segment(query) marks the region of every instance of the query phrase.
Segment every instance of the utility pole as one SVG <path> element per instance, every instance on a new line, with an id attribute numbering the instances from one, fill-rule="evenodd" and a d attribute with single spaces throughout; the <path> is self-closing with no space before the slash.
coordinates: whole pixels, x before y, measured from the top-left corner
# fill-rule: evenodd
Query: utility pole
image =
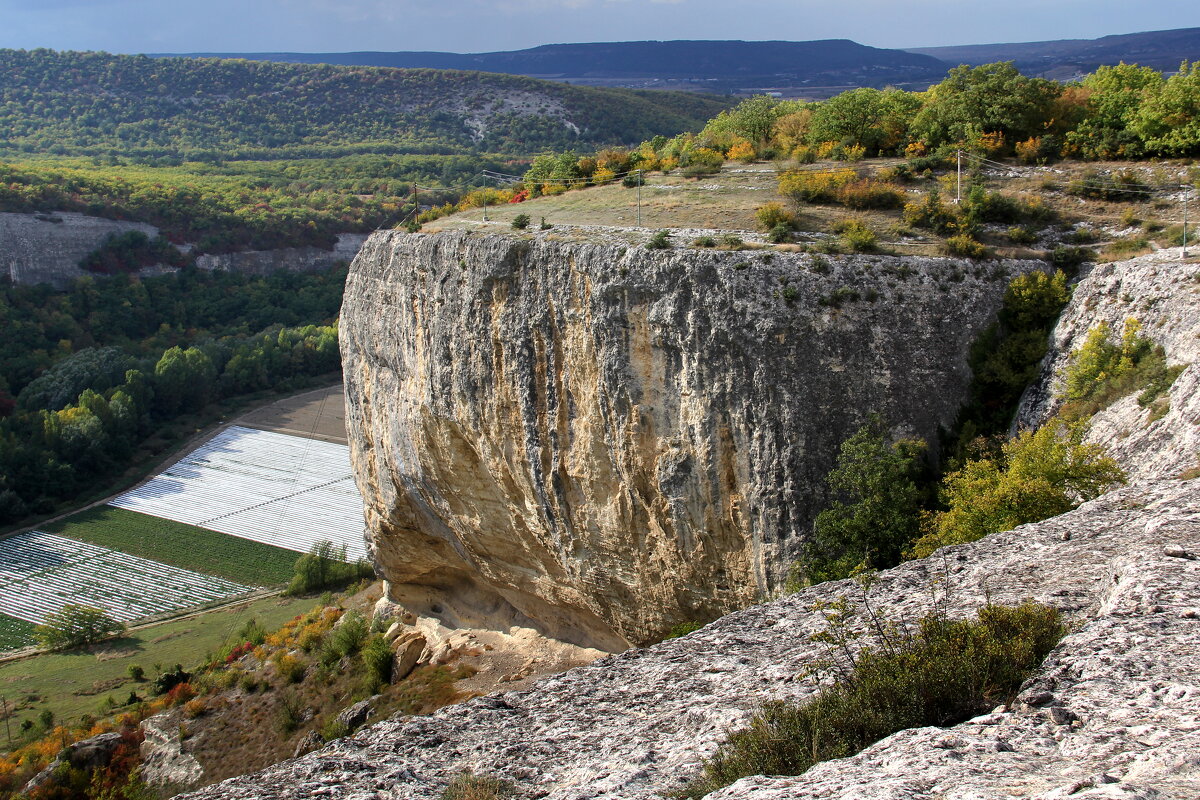
<path id="1" fill-rule="evenodd" d="M 638 168 L 637 173 L 637 227 L 642 228 L 642 170 Z"/>
<path id="2" fill-rule="evenodd" d="M 962 151 L 960 148 L 957 152 L 957 186 L 955 204 L 961 204 L 962 177 Z"/>
<path id="3" fill-rule="evenodd" d="M 1183 226 L 1181 259 L 1186 260 L 1188 256 L 1187 246 L 1188 244 L 1188 203 L 1192 185 L 1189 183 L 1185 185 L 1183 200 Z"/>

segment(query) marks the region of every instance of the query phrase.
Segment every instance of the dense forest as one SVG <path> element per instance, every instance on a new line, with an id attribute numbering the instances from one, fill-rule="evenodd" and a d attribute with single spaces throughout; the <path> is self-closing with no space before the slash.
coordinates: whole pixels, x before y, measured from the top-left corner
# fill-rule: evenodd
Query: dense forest
<path id="1" fill-rule="evenodd" d="M 124 275 L 103 279 L 82 278 L 66 293 L 47 288 L 0 285 L 0 325 L 7 333 L 0 345 L 0 525 L 53 507 L 107 481 L 135 459 L 139 445 L 181 416 L 202 414 L 210 403 L 267 389 L 285 391 L 339 370 L 336 318 L 341 301 L 345 268 L 308 276 L 283 272 L 264 278 L 187 268 L 166 276 L 140 279 Z"/>
<path id="2" fill-rule="evenodd" d="M 96 165 L 85 159 L 40 159 L 0 165 L 0 211 L 24 213 L 34 212 L 75 211 L 95 216 L 144 222 L 157 226 L 170 242 L 195 244 L 194 253 L 305 246 L 330 248 L 339 233 L 367 232 L 394 224 L 412 212 L 415 203 L 444 202 L 480 182 L 480 170 L 501 168 L 502 161 L 467 154 L 463 156 L 352 156 L 330 160 L 232 162 L 222 165 L 190 163 L 176 168 L 139 165 Z M 413 193 L 416 185 L 451 186 L 443 191 Z"/>
<path id="3" fill-rule="evenodd" d="M 77 52 L 0 50 L 0 156 L 43 154 L 197 161 L 296 158 L 330 158 L 356 154 L 451 154 L 471 151 L 522 154 L 549 147 L 627 143 L 698 127 L 725 104 L 720 98 L 695 94 L 585 88 L 515 76 L 473 72 L 291 64 L 219 59 L 153 58 Z"/>
<path id="4" fill-rule="evenodd" d="M 483 170 L 511 171 L 545 148 L 610 144 L 697 129 L 727 103 L 713 96 L 582 88 L 518 77 L 465 72 L 300 65 L 213 59 L 158 59 L 90 53 L 0 50 L 0 160 L 0 212 L 68 211 L 155 224 L 169 241 L 194 243 L 196 253 L 299 246 L 331 247 L 336 235 L 391 227 L 411 215 L 416 205 L 440 205 L 474 187 L 495 183 L 481 176 Z"/>

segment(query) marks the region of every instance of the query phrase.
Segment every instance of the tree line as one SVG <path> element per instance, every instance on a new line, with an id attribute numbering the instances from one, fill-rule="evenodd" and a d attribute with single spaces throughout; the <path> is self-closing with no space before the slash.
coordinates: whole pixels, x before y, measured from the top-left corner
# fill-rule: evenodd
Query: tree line
<path id="1" fill-rule="evenodd" d="M 55 505 L 103 482 L 133 462 L 139 447 L 183 416 L 202 414 L 211 403 L 267 389 L 284 391 L 340 369 L 336 323 L 346 269 L 313 275 L 279 273 L 265 278 L 188 268 L 176 274 L 140 280 L 123 275 L 104 280 L 81 278 L 69 291 L 55 292 L 47 287 L 0 286 L 0 323 L 9 334 L 0 344 L 0 525 L 53 509 Z"/>
<path id="2" fill-rule="evenodd" d="M 901 156 L 922 168 L 940 164 L 958 148 L 990 157 L 1012 156 L 1028 163 L 1045 163 L 1064 158 L 1092 160 L 1195 156 L 1200 153 L 1200 63 L 1184 63 L 1173 76 L 1139 65 L 1104 66 L 1078 81 L 1063 83 L 1022 75 L 1010 61 L 972 67 L 963 65 L 952 69 L 946 79 L 923 92 L 867 88 L 852 89 L 820 102 L 783 100 L 766 96 L 753 97 L 711 119 L 699 133 L 655 137 L 634 148 L 613 148 L 582 157 L 571 151 L 536 158 L 525 175 L 524 188 L 534 193 L 550 193 L 611 180 L 629 171 L 683 170 L 684 175 L 716 171 L 725 160 L 790 159 L 803 163 L 826 159 L 851 161 L 874 156 Z"/>

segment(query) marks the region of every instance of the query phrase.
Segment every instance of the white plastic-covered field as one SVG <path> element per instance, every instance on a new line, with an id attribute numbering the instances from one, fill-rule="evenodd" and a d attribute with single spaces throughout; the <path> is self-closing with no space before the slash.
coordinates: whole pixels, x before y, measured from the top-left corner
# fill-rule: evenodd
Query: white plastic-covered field
<path id="1" fill-rule="evenodd" d="M 128 621 L 194 606 L 250 592 L 249 587 L 94 545 L 42 532 L 34 531 L 0 540 L 0 612 L 33 623 L 43 623 L 47 614 L 59 612 L 65 604 L 80 604 L 101 608 L 117 620 Z"/>
<path id="2" fill-rule="evenodd" d="M 282 434 L 232 426 L 140 487 L 111 501 L 112 506 L 189 524 L 299 552 L 308 552 L 315 543 L 324 540 L 346 546 L 347 558 L 365 557 L 363 503 L 352 476 L 348 446 Z"/>

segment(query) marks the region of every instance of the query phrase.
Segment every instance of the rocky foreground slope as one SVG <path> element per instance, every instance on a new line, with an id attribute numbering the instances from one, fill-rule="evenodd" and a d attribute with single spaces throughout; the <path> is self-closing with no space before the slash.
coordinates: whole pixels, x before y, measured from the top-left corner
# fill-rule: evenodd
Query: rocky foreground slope
<path id="1" fill-rule="evenodd" d="M 949 729 L 923 728 L 896 733 L 854 757 L 820 764 L 801 777 L 750 777 L 709 797 L 726 799 L 849 798 L 868 800 L 1115 798 L 1150 800 L 1200 797 L 1200 480 L 1178 480 L 1196 426 L 1200 417 L 1180 414 L 1196 335 L 1177 330 L 1194 322 L 1187 299 L 1197 266 L 1170 262 L 1170 253 L 1095 269 L 1081 281 L 1059 327 L 1042 384 L 1052 386 L 1068 352 L 1081 344 L 1093 316 L 1120 319 L 1136 301 L 1132 290 L 1151 292 L 1165 311 L 1161 324 L 1148 323 L 1143 330 L 1166 348 L 1169 362 L 1189 364 L 1171 391 L 1172 411 L 1157 422 L 1129 429 L 1125 442 L 1152 435 L 1160 451 L 1178 454 L 1147 467 L 1148 450 L 1132 448 L 1119 454 L 1137 481 L 1057 518 L 998 534 L 887 570 L 870 589 L 869 604 L 893 618 L 914 620 L 936 603 L 952 616 L 971 616 L 984 602 L 1017 603 L 1028 598 L 1060 608 L 1072 629 L 1010 705 Z M 686 637 L 612 656 L 539 683 L 532 690 L 480 698 L 424 718 L 399 717 L 376 724 L 306 757 L 207 788 L 195 798 L 437 798 L 453 777 L 467 770 L 513 781 L 521 798 L 658 798 L 691 779 L 730 728 L 743 724 L 763 699 L 806 697 L 818 687 L 806 670 L 826 652 L 809 638 L 825 625 L 816 601 L 857 591 L 851 581 L 820 585 L 725 617 Z M 1131 291 L 1113 291 L 1114 280 Z"/>
<path id="2" fill-rule="evenodd" d="M 825 501 L 824 480 L 841 442 L 873 412 L 881 413 L 899 433 L 935 441 L 940 426 L 949 426 L 967 393 L 967 348 L 994 316 L 1011 275 L 1044 267 L 1040 262 L 990 262 L 874 256 L 828 257 L 766 251 L 661 250 L 559 241 L 554 233 L 528 237 L 450 233 L 418 236 L 394 232 L 373 235 L 352 265 L 340 322 L 351 447 L 376 565 L 390 583 L 392 598 L 416 613 L 440 617 L 452 625 L 521 623 L 565 640 L 609 650 L 660 639 L 676 622 L 714 618 L 776 590 Z"/>
<path id="3" fill-rule="evenodd" d="M 1200 560 L 1200 481 L 1168 482 L 1119 490 L 1059 518 L 1000 534 L 886 571 L 870 593 L 873 607 L 911 620 L 929 608 L 935 596 L 953 615 L 969 615 L 988 599 L 1015 604 L 1029 597 L 1064 610 L 1075 626 L 1012 707 L 949 729 L 918 729 L 894 735 L 854 758 L 820 765 L 801 778 L 747 780 L 722 792 L 721 797 L 940 798 L 1074 797 L 1189 798 L 1200 796 Z M 537 684 L 531 691 L 483 697 L 424 718 L 399 717 L 377 724 L 308 756 L 189 795 L 196 798 L 436 798 L 455 774 L 468 770 L 514 781 L 522 798 L 657 798 L 698 773 L 700 758 L 712 752 L 729 727 L 745 723 L 756 704 L 771 697 L 807 697 L 816 687 L 804 671 L 826 651 L 808 638 L 823 627 L 822 615 L 811 610 L 814 601 L 854 589 L 844 582 L 823 585 L 722 618 L 694 635 L 608 657 Z"/>

